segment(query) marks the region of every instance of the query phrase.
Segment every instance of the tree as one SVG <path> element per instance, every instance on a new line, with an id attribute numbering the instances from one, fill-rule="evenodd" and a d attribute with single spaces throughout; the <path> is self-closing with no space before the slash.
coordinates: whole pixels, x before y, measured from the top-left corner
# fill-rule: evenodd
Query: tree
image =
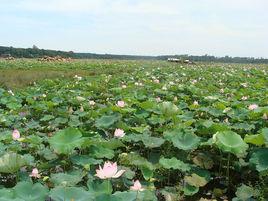
<path id="1" fill-rule="evenodd" d="M 35 45 L 33 45 L 32 49 L 40 49 Z"/>

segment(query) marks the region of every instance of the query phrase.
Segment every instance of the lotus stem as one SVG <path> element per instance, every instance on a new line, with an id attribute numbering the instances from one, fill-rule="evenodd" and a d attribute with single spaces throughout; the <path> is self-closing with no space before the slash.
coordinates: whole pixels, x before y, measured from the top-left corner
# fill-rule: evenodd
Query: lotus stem
<path id="1" fill-rule="evenodd" d="M 110 179 L 108 179 L 107 186 L 107 191 L 109 194 L 110 188 L 109 183 L 110 185 Z"/>
<path id="2" fill-rule="evenodd" d="M 230 158 L 231 154 L 229 153 L 228 152 L 227 166 L 227 172 L 228 186 L 228 190 L 230 187 Z"/>
<path id="3" fill-rule="evenodd" d="M 222 167 L 222 152 L 220 150 L 220 158 L 219 171 L 219 175 L 220 175 Z"/>
<path id="4" fill-rule="evenodd" d="M 16 183 L 18 183 L 19 179 L 19 171 L 17 171 L 16 174 Z"/>
<path id="5" fill-rule="evenodd" d="M 137 191 L 136 195 L 136 199 L 134 200 L 138 201 L 138 197 L 139 191 Z"/>

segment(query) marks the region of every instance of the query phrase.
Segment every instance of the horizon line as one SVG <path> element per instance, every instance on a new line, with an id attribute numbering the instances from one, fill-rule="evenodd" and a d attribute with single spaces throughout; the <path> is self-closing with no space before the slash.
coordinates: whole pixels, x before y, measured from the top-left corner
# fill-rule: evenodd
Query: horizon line
<path id="1" fill-rule="evenodd" d="M 154 55 L 136 54 L 127 54 L 105 53 L 88 52 L 77 51 L 71 50 L 54 49 L 46 48 L 42 48 L 36 47 L 40 50 L 56 51 L 67 52 L 71 52 L 79 54 L 90 54 L 103 55 L 107 55 L 124 56 L 129 56 L 146 57 L 153 57 L 170 56 L 184 56 L 182 55 L 189 56 L 200 56 L 198 57 L 205 56 L 212 56 L 216 58 L 222 58 L 226 57 L 235 58 L 245 58 L 262 59 L 268 59 L 268 58 L 264 57 L 245 56 L 234 56 L 230 55 L 218 56 L 212 55 L 207 53 L 202 55 L 189 54 L 185 53 L 177 54 L 162 54 Z M 18 47 L 1 45 L 0 46 L 4 47 L 8 47 L 22 49 L 35 49 L 33 48 L 34 44 L 32 47 Z"/>

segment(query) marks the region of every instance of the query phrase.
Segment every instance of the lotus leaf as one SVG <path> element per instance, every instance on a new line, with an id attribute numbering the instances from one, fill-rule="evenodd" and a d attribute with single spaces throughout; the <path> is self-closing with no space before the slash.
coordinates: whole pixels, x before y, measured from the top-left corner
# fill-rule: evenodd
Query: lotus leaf
<path id="1" fill-rule="evenodd" d="M 59 131 L 52 137 L 49 140 L 50 146 L 54 149 L 56 153 L 61 154 L 71 154 L 74 150 L 76 148 L 80 148 L 82 145 L 84 141 L 84 137 L 83 139 L 81 132 L 77 129 L 73 128 L 67 128 L 67 129 Z"/>
<path id="2" fill-rule="evenodd" d="M 59 186 L 52 189 L 49 194 L 52 199 L 56 201 L 72 201 L 70 200 L 79 201 L 94 201 L 94 196 L 93 194 L 89 192 L 84 190 L 83 188 L 77 187 L 61 187 Z"/>
<path id="3" fill-rule="evenodd" d="M 0 172 L 5 173 L 16 173 L 22 167 L 27 165 L 27 160 L 21 155 L 15 153 L 9 152 L 11 153 L 7 153 L 0 158 Z"/>
<path id="4" fill-rule="evenodd" d="M 166 169 L 172 169 L 170 168 L 174 169 L 181 170 L 179 171 L 185 172 L 189 171 L 191 168 L 192 167 L 188 164 L 184 163 L 184 162 L 179 160 L 174 157 L 170 158 L 172 159 L 164 158 L 162 157 L 159 161 L 160 165 L 161 165 Z"/>
<path id="5" fill-rule="evenodd" d="M 254 152 L 253 153 L 250 159 L 250 163 L 255 165 L 256 166 L 256 170 L 262 173 L 266 173 L 268 170 L 268 149 L 261 149 L 259 150 L 258 150 Z"/>
<path id="6" fill-rule="evenodd" d="M 74 186 L 82 180 L 84 175 L 83 175 L 81 171 L 72 171 L 74 172 L 66 173 L 61 173 L 51 174 L 50 178 L 51 182 L 52 182 L 57 186 Z"/>
<path id="7" fill-rule="evenodd" d="M 190 131 L 186 131 L 179 129 L 174 129 L 176 130 L 168 131 L 164 132 L 164 136 L 167 140 L 172 142 L 174 146 L 178 148 L 186 151 L 190 150 L 194 150 L 199 145 L 200 139 L 200 138 Z"/>
<path id="8" fill-rule="evenodd" d="M 18 198 L 22 200 L 23 201 L 30 201 L 45 200 L 48 194 L 48 188 L 39 183 L 32 184 L 31 182 L 19 182 L 14 188 L 14 192 L 15 198 Z"/>
<path id="9" fill-rule="evenodd" d="M 214 141 L 216 144 L 222 151 L 232 153 L 238 156 L 244 155 L 246 152 L 248 148 L 248 146 L 243 140 L 241 137 L 241 136 L 234 132 L 230 131 L 223 131 L 221 132 L 217 132 L 213 137 Z"/>

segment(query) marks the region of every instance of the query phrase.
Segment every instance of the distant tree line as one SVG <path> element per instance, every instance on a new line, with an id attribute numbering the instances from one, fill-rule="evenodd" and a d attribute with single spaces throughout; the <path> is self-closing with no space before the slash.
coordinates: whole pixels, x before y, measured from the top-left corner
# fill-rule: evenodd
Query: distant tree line
<path id="1" fill-rule="evenodd" d="M 78 59 L 122 59 L 131 60 L 129 59 L 137 60 L 135 59 L 144 60 L 166 60 L 171 57 L 174 58 L 178 58 L 184 60 L 188 60 L 196 62 L 213 62 L 236 63 L 268 63 L 268 59 L 263 58 L 243 57 L 232 57 L 228 56 L 222 57 L 218 57 L 207 55 L 200 56 L 186 55 L 174 55 L 152 56 L 147 56 L 125 55 L 102 54 L 88 53 L 76 53 L 72 51 L 62 51 L 50 50 L 40 49 L 35 45 L 31 48 L 19 48 L 0 46 L 0 58 L 8 55 L 17 58 L 38 58 L 46 56 L 54 57 L 55 56 L 68 57 Z"/>
<path id="2" fill-rule="evenodd" d="M 245 57 L 232 57 L 228 56 L 222 57 L 218 57 L 207 55 L 198 56 L 188 55 L 165 55 L 163 56 L 157 56 L 156 58 L 160 60 L 166 60 L 169 58 L 176 58 L 184 60 L 188 60 L 196 62 L 213 62 L 232 63 L 253 63 L 259 64 L 263 63 L 267 64 L 268 63 L 268 59 L 263 58 Z"/>
<path id="3" fill-rule="evenodd" d="M 59 51 L 51 50 L 38 49 L 34 44 L 33 48 L 20 48 L 8 47 L 0 46 L 0 57 L 2 56 L 9 55 L 16 58 L 37 58 L 45 56 L 49 56 L 53 57 L 55 56 L 70 57 L 74 57 L 74 53 L 72 52 Z"/>

